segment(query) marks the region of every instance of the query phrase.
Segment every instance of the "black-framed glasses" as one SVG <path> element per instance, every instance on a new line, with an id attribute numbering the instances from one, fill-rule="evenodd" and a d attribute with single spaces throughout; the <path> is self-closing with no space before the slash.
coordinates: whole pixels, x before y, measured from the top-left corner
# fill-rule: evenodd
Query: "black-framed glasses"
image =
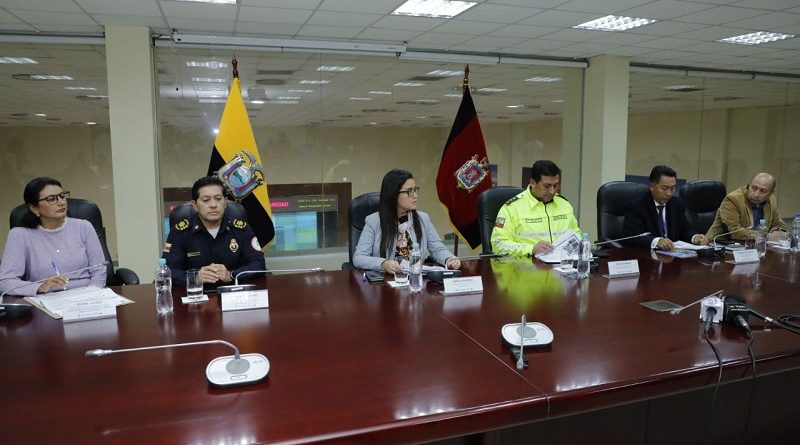
<path id="1" fill-rule="evenodd" d="M 413 197 L 418 196 L 420 189 L 419 185 L 418 187 L 414 187 L 403 190 L 399 190 L 399 193 L 406 193 L 409 197 Z"/>
<path id="2" fill-rule="evenodd" d="M 49 195 L 45 197 L 38 200 L 39 201 L 46 201 L 47 203 L 52 205 L 57 203 L 57 202 L 59 198 L 66 202 L 70 195 L 70 191 L 63 191 L 63 192 L 59 194 Z"/>

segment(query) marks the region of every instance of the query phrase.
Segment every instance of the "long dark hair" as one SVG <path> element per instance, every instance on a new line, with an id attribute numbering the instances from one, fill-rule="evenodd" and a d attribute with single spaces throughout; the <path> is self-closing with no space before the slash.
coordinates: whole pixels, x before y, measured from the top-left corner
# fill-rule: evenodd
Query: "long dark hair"
<path id="1" fill-rule="evenodd" d="M 39 198 L 39 194 L 46 186 L 51 185 L 62 187 L 61 183 L 55 179 L 47 177 L 38 177 L 28 182 L 23 193 L 23 198 L 26 205 L 26 212 L 23 217 L 20 225 L 27 228 L 35 228 L 41 223 L 40 218 L 30 211 L 30 206 L 38 207 L 40 203 Z"/>
<path id="2" fill-rule="evenodd" d="M 379 216 L 381 229 L 380 252 L 388 258 L 391 257 L 390 249 L 393 243 L 397 239 L 398 233 L 398 225 L 397 202 L 401 188 L 406 181 L 413 178 L 412 174 L 408 171 L 397 169 L 393 169 L 387 173 L 382 180 L 378 212 Z M 421 240 L 423 235 L 419 218 L 415 209 L 410 212 L 413 219 L 414 232 L 417 236 L 417 242 L 421 244 Z"/>

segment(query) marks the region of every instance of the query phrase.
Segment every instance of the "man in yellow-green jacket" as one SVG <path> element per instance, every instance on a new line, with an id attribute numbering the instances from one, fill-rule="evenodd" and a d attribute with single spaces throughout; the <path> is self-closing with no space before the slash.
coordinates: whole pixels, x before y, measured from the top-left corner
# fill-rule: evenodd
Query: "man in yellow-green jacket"
<path id="1" fill-rule="evenodd" d="M 496 253 L 505 253 L 515 256 L 531 256 L 552 251 L 554 242 L 565 232 L 572 231 L 580 235 L 580 230 L 569 201 L 556 193 L 560 188 L 560 170 L 556 164 L 548 160 L 540 160 L 533 164 L 528 189 L 508 200 L 501 208 L 496 219 L 491 238 L 492 249 Z"/>

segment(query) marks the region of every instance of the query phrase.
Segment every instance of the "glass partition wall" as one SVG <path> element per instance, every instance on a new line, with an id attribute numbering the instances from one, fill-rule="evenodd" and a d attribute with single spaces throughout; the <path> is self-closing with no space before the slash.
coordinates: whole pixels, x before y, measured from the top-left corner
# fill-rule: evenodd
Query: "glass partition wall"
<path id="1" fill-rule="evenodd" d="M 765 171 L 774 175 L 778 181 L 776 192 L 782 217 L 788 217 L 800 210 L 800 197 L 795 191 L 800 183 L 800 135 L 797 124 L 800 120 L 800 84 L 791 82 L 692 76 L 631 72 L 630 103 L 626 175 L 645 178 L 655 164 L 666 164 L 675 168 L 681 180 L 713 179 L 722 181 L 729 192 L 748 182 L 755 173 Z"/>
<path id="2" fill-rule="evenodd" d="M 394 168 L 410 170 L 421 189 L 418 208 L 428 213 L 442 237 L 453 233 L 445 212 L 437 200 L 435 183 L 439 162 L 462 96 L 463 63 L 408 61 L 390 57 L 333 54 L 236 51 L 243 95 L 264 166 L 276 229 L 276 240 L 267 252 L 271 266 L 290 265 L 309 254 L 332 257 L 325 267 L 336 267 L 347 259 L 347 202 L 358 195 L 379 190 L 384 174 Z M 495 166 L 497 185 L 519 185 L 523 182 L 522 169 L 537 159 L 549 158 L 559 162 L 561 150 L 561 119 L 563 98 L 563 68 L 511 65 L 471 65 L 469 78 L 472 94 L 485 138 L 489 162 Z M 161 182 L 164 189 L 187 188 L 206 171 L 215 135 L 232 77 L 231 50 L 156 48 L 160 90 L 159 115 L 161 122 Z M 452 249 L 451 238 L 445 242 Z"/>

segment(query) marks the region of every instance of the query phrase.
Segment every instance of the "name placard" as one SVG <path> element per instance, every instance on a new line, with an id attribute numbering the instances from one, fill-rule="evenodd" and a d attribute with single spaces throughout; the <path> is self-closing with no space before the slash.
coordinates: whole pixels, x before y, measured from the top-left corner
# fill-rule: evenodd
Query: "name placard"
<path id="1" fill-rule="evenodd" d="M 609 273 L 606 278 L 619 278 L 636 276 L 640 274 L 639 268 L 637 260 L 625 260 L 623 261 L 612 261 L 608 262 L 608 267 Z"/>
<path id="2" fill-rule="evenodd" d="M 239 291 L 233 292 L 227 292 L 220 295 L 221 301 L 221 307 L 222 311 L 228 311 L 243 310 L 269 307 L 268 298 L 268 290 L 264 289 L 262 290 Z"/>
<path id="3" fill-rule="evenodd" d="M 483 293 L 482 276 L 471 276 L 469 277 L 446 278 L 443 280 L 444 288 L 443 294 L 447 295 L 466 294 Z"/>
<path id="4" fill-rule="evenodd" d="M 113 299 L 107 298 L 99 298 L 78 302 L 63 309 L 62 314 L 62 319 L 64 323 L 105 318 L 116 317 L 116 303 Z"/>
<path id="5" fill-rule="evenodd" d="M 734 257 L 733 264 L 740 264 L 755 263 L 761 261 L 757 250 L 753 249 L 744 249 L 746 250 L 734 251 L 732 252 Z"/>

